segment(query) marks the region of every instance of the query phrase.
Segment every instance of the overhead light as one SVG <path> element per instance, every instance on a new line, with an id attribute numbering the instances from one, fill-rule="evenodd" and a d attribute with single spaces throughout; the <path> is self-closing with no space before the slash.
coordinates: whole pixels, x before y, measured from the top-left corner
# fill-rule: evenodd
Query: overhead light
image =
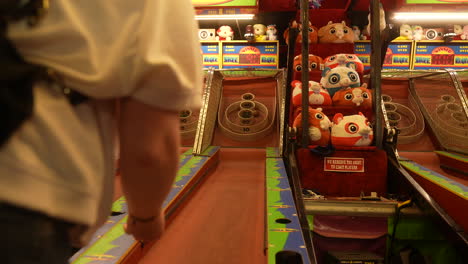
<path id="1" fill-rule="evenodd" d="M 394 20 L 402 22 L 408 22 L 429 23 L 433 24 L 436 23 L 468 23 L 468 13 L 464 12 L 465 13 L 451 12 L 394 12 Z"/>
<path id="2" fill-rule="evenodd" d="M 195 18 L 197 20 L 251 20 L 254 18 L 254 14 L 234 14 L 230 15 L 226 14 L 227 15 L 196 15 Z"/>

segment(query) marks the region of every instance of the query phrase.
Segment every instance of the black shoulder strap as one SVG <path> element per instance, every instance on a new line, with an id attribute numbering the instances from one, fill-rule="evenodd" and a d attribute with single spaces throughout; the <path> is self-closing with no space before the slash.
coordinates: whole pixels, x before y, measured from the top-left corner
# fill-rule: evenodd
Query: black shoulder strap
<path id="1" fill-rule="evenodd" d="M 35 81 L 40 80 L 55 82 L 61 87 L 64 94 L 68 99 L 71 104 L 75 105 L 87 100 L 87 97 L 77 92 L 66 88 L 58 78 L 54 78 L 50 71 L 45 67 L 26 62 L 17 51 L 13 44 L 7 37 L 7 28 L 9 23 L 14 21 L 25 20 L 31 26 L 35 26 L 45 13 L 48 8 L 49 0 L 0 0 L 0 120 L 2 120 L 0 127 L 0 146 L 2 146 L 17 129 L 32 115 L 34 103 L 33 92 L 32 87 Z"/>
<path id="2" fill-rule="evenodd" d="M 33 98 L 32 85 L 39 75 L 46 70 L 42 67 L 28 63 L 21 57 L 10 40 L 6 37 L 8 23 L 22 19 L 27 19 L 30 24 L 35 23 L 39 17 L 44 2 L 40 0 L 31 0 L 27 1 L 19 0 L 2 0 L 0 3 L 0 113 L 2 122 L 0 126 L 0 146 L 2 146 L 9 138 L 21 125 L 26 120 L 31 116 L 33 108 Z"/>
<path id="3" fill-rule="evenodd" d="M 40 19 L 44 14 L 48 8 L 49 4 L 49 0 L 2 0 L 0 3 L 0 18 L 2 25 L 2 30 L 5 30 L 7 22 L 22 20 L 26 19 L 30 25 L 35 25 Z"/>

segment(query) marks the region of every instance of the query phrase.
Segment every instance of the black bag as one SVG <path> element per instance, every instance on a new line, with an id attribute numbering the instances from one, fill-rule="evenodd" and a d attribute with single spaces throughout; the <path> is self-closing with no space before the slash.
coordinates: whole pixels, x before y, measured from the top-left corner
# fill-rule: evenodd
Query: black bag
<path id="1" fill-rule="evenodd" d="M 32 115 L 34 102 L 32 85 L 39 79 L 43 80 L 54 81 L 49 74 L 47 68 L 26 62 L 16 50 L 11 41 L 7 38 L 6 33 L 7 27 L 9 22 L 26 19 L 30 26 L 35 26 L 40 19 L 44 14 L 48 6 L 48 0 L 31 0 L 27 1 L 11 0 L 0 0 L 0 112 L 1 116 L 0 121 L 0 148 L 4 144 L 17 129 Z M 84 101 L 86 97 L 76 92 L 63 88 L 64 93 L 72 104 L 77 104 Z"/>
<path id="2" fill-rule="evenodd" d="M 7 38 L 6 33 L 7 27 L 9 22 L 22 19 L 28 19 L 34 17 L 38 17 L 38 10 L 42 7 L 39 1 L 32 0 L 21 6 L 19 0 L 2 0 L 0 4 L 0 102 L 1 123 L 0 136 L 0 147 L 4 144 L 13 133 L 17 129 L 21 126 L 21 124 L 31 116 L 33 108 L 33 95 L 32 86 L 34 82 L 45 71 L 42 67 L 25 62 L 16 50 L 11 42 Z"/>

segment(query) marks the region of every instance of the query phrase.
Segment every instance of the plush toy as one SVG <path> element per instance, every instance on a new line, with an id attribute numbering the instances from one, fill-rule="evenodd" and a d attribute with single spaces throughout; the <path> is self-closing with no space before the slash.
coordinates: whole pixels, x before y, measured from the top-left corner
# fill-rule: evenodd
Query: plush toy
<path id="1" fill-rule="evenodd" d="M 461 37 L 461 36 L 463 32 L 463 26 L 461 25 L 454 25 L 453 28 L 453 33 L 455 33 L 455 37 L 454 35 L 453 40 L 462 40 Z"/>
<path id="2" fill-rule="evenodd" d="M 333 96 L 332 100 L 334 106 L 349 106 L 358 107 L 363 110 L 372 108 L 372 100 L 371 91 L 367 88 L 367 84 L 364 83 L 362 86 L 353 88 L 350 87 L 342 89 L 336 92 Z"/>
<path id="3" fill-rule="evenodd" d="M 266 40 L 266 29 L 267 29 L 265 25 L 261 24 L 256 24 L 253 26 L 254 30 L 255 41 L 262 41 Z"/>
<path id="4" fill-rule="evenodd" d="M 346 67 L 337 67 L 332 69 L 327 67 L 322 71 L 322 77 L 320 81 L 321 86 L 328 91 L 331 97 L 339 90 L 343 88 L 352 87 L 357 87 L 361 86 L 359 76 L 357 72 L 353 69 Z"/>
<path id="5" fill-rule="evenodd" d="M 313 81 L 309 81 L 308 93 L 309 99 L 309 106 L 327 106 L 332 104 L 331 98 L 327 90 L 323 89 L 319 83 Z M 291 83 L 293 88 L 292 101 L 294 107 L 302 107 L 302 82 L 296 80 Z"/>
<path id="6" fill-rule="evenodd" d="M 318 31 L 316 27 L 312 25 L 310 21 L 309 20 L 308 27 L 308 38 L 309 44 L 314 44 L 318 42 Z M 299 24 L 299 32 L 297 41 L 298 43 L 302 43 L 302 24 Z"/>
<path id="7" fill-rule="evenodd" d="M 462 25 L 454 25 L 453 28 L 454 33 L 457 35 L 461 35 L 463 33 L 463 29 Z"/>
<path id="8" fill-rule="evenodd" d="M 290 29 L 298 29 L 299 25 L 296 20 L 293 20 L 290 24 L 290 25 L 283 33 L 283 37 L 285 41 L 286 44 L 289 45 L 289 35 Z M 299 34 L 296 39 L 296 42 L 298 42 L 299 36 Z"/>
<path id="9" fill-rule="evenodd" d="M 319 43 L 354 43 L 354 34 L 351 28 L 346 25 L 345 20 L 340 23 L 334 23 L 330 20 L 327 25 L 320 28 L 318 32 L 318 39 Z"/>
<path id="10" fill-rule="evenodd" d="M 424 37 L 424 28 L 423 30 L 422 26 L 416 25 L 414 26 L 412 26 L 413 40 L 417 40 L 418 41 L 423 39 Z"/>
<path id="11" fill-rule="evenodd" d="M 400 27 L 400 36 L 394 39 L 397 40 L 412 40 L 413 38 L 413 34 L 411 26 L 407 24 L 402 24 Z"/>
<path id="12" fill-rule="evenodd" d="M 277 40 L 277 32 L 276 25 L 268 25 L 266 29 L 266 39 L 269 40 Z"/>
<path id="13" fill-rule="evenodd" d="M 357 55 L 353 54 L 335 54 L 324 59 L 324 67 L 333 68 L 340 66 L 348 67 L 353 69 L 357 72 L 361 74 L 364 72 L 364 65 Z"/>
<path id="14" fill-rule="evenodd" d="M 463 40 L 468 40 L 468 25 L 465 25 L 463 28 L 463 32 L 461 33 L 460 38 Z"/>
<path id="15" fill-rule="evenodd" d="M 254 39 L 254 30 L 252 25 L 247 25 L 245 31 L 244 37 L 247 41 L 252 42 L 250 41 L 254 41 L 255 37 Z"/>
<path id="16" fill-rule="evenodd" d="M 321 6 L 321 2 L 324 0 L 309 0 L 309 9 L 316 9 L 320 7 Z"/>
<path id="17" fill-rule="evenodd" d="M 321 57 L 311 54 L 310 53 L 308 59 L 309 67 L 309 71 L 319 71 L 323 70 L 323 61 Z M 294 71 L 297 72 L 301 72 L 302 70 L 302 53 L 294 58 L 293 65 Z"/>
<path id="18" fill-rule="evenodd" d="M 367 27 L 366 27 L 362 30 L 361 35 L 361 40 L 370 40 L 370 32 L 369 32 Z"/>
<path id="19" fill-rule="evenodd" d="M 352 25 L 352 28 L 354 36 L 354 41 L 358 41 L 361 40 L 361 31 L 359 27 L 359 26 L 354 25 L 353 27 Z"/>
<path id="20" fill-rule="evenodd" d="M 308 130 L 310 145 L 328 146 L 330 139 L 330 131 L 331 123 L 328 117 L 322 112 L 322 108 L 314 109 L 310 107 L 308 109 L 308 116 L 309 130 Z M 297 129 L 298 135 L 302 135 L 303 130 L 302 127 L 302 112 L 296 116 L 293 123 L 293 127 Z"/>
<path id="21" fill-rule="evenodd" d="M 332 145 L 337 146 L 368 146 L 372 143 L 373 137 L 373 131 L 369 121 L 367 119 L 360 111 L 358 115 L 343 116 L 340 112 L 334 115 L 333 120 L 333 124 L 331 130 L 331 141 Z"/>
<path id="22" fill-rule="evenodd" d="M 222 25 L 224 26 L 219 27 L 217 31 L 215 32 L 217 33 L 216 40 L 229 40 L 227 41 L 233 40 L 234 32 L 231 27 L 227 25 Z"/>
<path id="23" fill-rule="evenodd" d="M 386 24 L 385 11 L 383 6 L 382 3 L 379 3 L 379 20 L 380 24 L 379 27 L 381 34 L 382 32 L 386 28 Z M 370 11 L 368 15 L 368 20 L 369 22 L 367 26 L 366 25 L 366 30 L 368 33 L 369 37 L 371 36 L 370 32 L 372 32 L 371 27 L 371 25 L 370 20 L 371 22 Z"/>
<path id="24" fill-rule="evenodd" d="M 313 44 L 317 43 L 318 38 L 317 35 L 317 28 L 315 27 L 309 22 L 309 29 L 308 36 L 309 44 Z M 298 34 L 296 38 L 296 43 L 302 43 L 302 34 L 301 32 L 302 28 L 302 24 L 298 23 L 294 20 L 291 24 L 291 28 L 296 28 L 299 30 Z M 289 28 L 288 28 L 284 31 L 283 36 L 284 37 L 286 44 L 290 45 L 289 44 Z"/>

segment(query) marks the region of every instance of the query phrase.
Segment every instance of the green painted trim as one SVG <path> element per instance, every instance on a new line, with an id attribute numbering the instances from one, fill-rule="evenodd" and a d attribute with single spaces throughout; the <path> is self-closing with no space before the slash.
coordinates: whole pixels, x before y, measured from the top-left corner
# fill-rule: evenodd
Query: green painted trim
<path id="1" fill-rule="evenodd" d="M 115 248 L 119 246 L 112 244 L 115 240 L 121 238 L 125 233 L 123 225 L 127 220 L 127 216 L 122 219 L 115 225 L 110 230 L 91 246 L 85 251 L 80 255 L 80 257 L 75 260 L 72 264 L 87 264 L 97 260 L 110 258 L 109 259 L 117 258 L 116 256 L 108 255 L 104 254 Z"/>
<path id="2" fill-rule="evenodd" d="M 444 178 L 441 177 L 434 172 L 428 169 L 424 170 L 421 165 L 417 165 L 411 161 L 400 161 L 400 164 L 405 167 L 405 168 L 434 183 L 460 197 L 468 201 L 468 191 L 464 191 L 461 187 L 449 181 L 449 179 L 444 177 Z"/>
<path id="3" fill-rule="evenodd" d="M 278 148 L 274 147 L 267 147 L 266 150 L 266 157 L 269 158 L 279 158 L 281 157 L 278 151 Z"/>
<path id="4" fill-rule="evenodd" d="M 200 155 L 209 156 L 212 151 L 216 148 L 220 148 L 217 146 L 209 146 L 209 147 L 205 149 L 205 151 Z"/>
<path id="5" fill-rule="evenodd" d="M 187 149 L 184 153 L 181 154 L 181 158 L 184 156 L 191 155 L 193 152 L 193 148 L 191 148 Z"/>
<path id="6" fill-rule="evenodd" d="M 122 196 L 112 204 L 111 212 L 124 212 L 123 207 L 126 202 L 125 198 L 126 197 Z"/>
<path id="7" fill-rule="evenodd" d="M 449 152 L 443 151 L 433 151 L 437 154 L 451 158 L 465 163 L 468 163 L 468 156 L 466 156 Z"/>
<path id="8" fill-rule="evenodd" d="M 111 207 L 112 212 L 123 212 L 123 205 L 126 203 L 125 198 L 126 197 L 122 196 L 112 204 L 112 209 Z M 187 150 L 182 154 L 181 153 L 180 159 L 183 159 L 184 157 L 192 154 L 193 150 L 194 149 L 190 148 Z"/>
<path id="9" fill-rule="evenodd" d="M 314 228 L 314 215 L 306 215 L 306 216 L 309 226 L 310 231 L 313 232 Z"/>
<path id="10" fill-rule="evenodd" d="M 273 232 L 272 230 L 284 228 L 284 224 L 275 223 L 275 219 L 287 218 L 286 217 L 278 208 L 286 205 L 282 203 L 280 191 L 281 191 L 278 186 L 280 182 L 279 178 L 283 176 L 278 172 L 278 163 L 276 158 L 266 158 L 266 183 L 267 203 L 266 201 L 267 209 L 267 219 L 268 245 L 268 263 L 272 264 L 276 263 L 276 256 L 277 252 L 283 249 L 285 245 L 289 235 L 287 232 Z"/>
<path id="11" fill-rule="evenodd" d="M 191 174 L 192 172 L 192 168 L 197 167 L 202 160 L 207 158 L 203 156 L 193 156 L 178 170 L 174 183 L 178 182 L 178 181 L 182 180 L 182 178 Z"/>

